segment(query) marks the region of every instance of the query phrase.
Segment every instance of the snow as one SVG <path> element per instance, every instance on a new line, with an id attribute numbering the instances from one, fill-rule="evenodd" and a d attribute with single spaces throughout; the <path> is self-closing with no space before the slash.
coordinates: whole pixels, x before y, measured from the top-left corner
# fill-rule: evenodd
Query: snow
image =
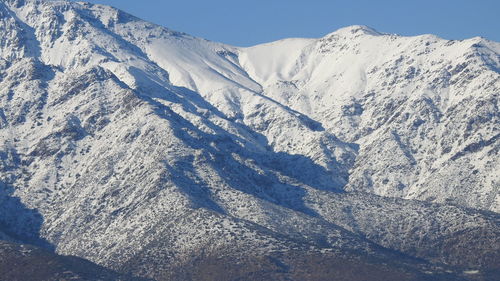
<path id="1" fill-rule="evenodd" d="M 314 39 L 309 39 L 295 38 L 293 39 L 286 39 L 270 43 L 242 49 L 240 50 L 239 59 L 240 64 L 246 71 L 250 77 L 255 78 L 258 83 L 263 84 L 272 79 L 275 80 L 292 80 L 294 74 L 298 71 L 300 59 L 303 54 L 303 49 L 314 42 Z"/>

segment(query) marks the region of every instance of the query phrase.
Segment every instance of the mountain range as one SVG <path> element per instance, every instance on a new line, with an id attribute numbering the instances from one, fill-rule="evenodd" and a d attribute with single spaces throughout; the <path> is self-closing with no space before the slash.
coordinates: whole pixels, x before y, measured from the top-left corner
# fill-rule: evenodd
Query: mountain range
<path id="1" fill-rule="evenodd" d="M 464 40 L 445 40 L 432 35 L 408 37 L 382 33 L 365 26 L 348 26 L 318 39 L 287 39 L 247 48 L 236 47 L 201 39 L 147 22 L 112 7 L 81 2 L 30 0 L 1 0 L 0 5 L 0 225 L 0 273 L 12 280 L 27 280 L 23 272 L 33 272 L 32 280 L 69 280 L 71 276 L 85 280 L 299 280 L 498 280 L 500 276 L 500 44 L 480 37 Z M 37 268 L 51 269 L 37 274 Z"/>

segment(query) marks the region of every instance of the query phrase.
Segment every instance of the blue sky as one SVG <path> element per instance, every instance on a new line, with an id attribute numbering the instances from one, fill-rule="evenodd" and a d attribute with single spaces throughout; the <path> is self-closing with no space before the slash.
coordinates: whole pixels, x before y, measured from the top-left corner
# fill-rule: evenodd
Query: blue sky
<path id="1" fill-rule="evenodd" d="M 239 46 L 248 46 L 289 37 L 321 37 L 341 27 L 357 24 L 366 25 L 383 32 L 405 35 L 415 35 L 431 33 L 447 39 L 463 39 L 481 35 L 491 40 L 500 41 L 500 0 L 348 0 L 341 1 L 333 0 L 249 0 L 245 1 L 233 0 L 167 0 L 92 0 L 88 2 L 110 5 L 119 8 L 139 17 L 175 30 L 211 40 Z"/>

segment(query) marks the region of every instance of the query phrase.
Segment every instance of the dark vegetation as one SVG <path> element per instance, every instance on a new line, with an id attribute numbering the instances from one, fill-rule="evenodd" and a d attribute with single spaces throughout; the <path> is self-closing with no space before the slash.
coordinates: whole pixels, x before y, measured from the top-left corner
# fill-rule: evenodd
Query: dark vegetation
<path id="1" fill-rule="evenodd" d="M 120 274 L 104 268 L 81 258 L 70 256 L 61 256 L 37 247 L 23 244 L 18 244 L 2 241 L 0 241 L 0 281 L 38 281 L 81 280 L 121 280 L 132 281 L 149 280 L 143 279 L 135 278 Z"/>

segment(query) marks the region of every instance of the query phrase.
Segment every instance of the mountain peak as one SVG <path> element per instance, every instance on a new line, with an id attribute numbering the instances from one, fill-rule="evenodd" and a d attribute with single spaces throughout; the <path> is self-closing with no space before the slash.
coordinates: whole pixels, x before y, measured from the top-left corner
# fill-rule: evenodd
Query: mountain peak
<path id="1" fill-rule="evenodd" d="M 358 37 L 356 36 L 365 35 L 369 35 L 376 36 L 381 35 L 383 34 L 372 28 L 364 25 L 351 25 L 353 26 L 349 26 L 341 28 L 331 33 L 326 36 L 327 37 L 334 34 L 338 35 L 353 36 Z"/>

